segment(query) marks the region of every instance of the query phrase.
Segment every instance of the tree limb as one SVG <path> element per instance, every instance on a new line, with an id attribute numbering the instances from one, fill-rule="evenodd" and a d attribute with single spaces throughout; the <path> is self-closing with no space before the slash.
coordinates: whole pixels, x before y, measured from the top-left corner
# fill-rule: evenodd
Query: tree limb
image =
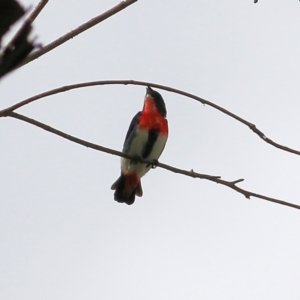
<path id="1" fill-rule="evenodd" d="M 177 168 L 158 162 L 157 166 L 175 173 L 182 174 L 190 177 L 195 178 L 205 179 L 228 187 L 242 194 L 247 198 L 253 197 L 261 199 L 282 205 L 291 207 L 300 210 L 300 206 L 292 203 L 269 197 L 248 191 L 235 185 L 245 179 L 240 179 L 232 181 L 228 181 L 224 180 L 219 176 L 214 176 L 203 174 L 197 173 L 192 170 L 190 171 L 184 170 Z M 68 140 L 87 147 L 114 155 L 127 158 L 131 158 L 131 156 L 127 154 L 108 148 L 91 143 L 67 134 L 45 124 L 17 113 L 11 112 L 5 116 L 7 116 L 15 118 L 31 124 L 64 138 Z M 141 159 L 140 161 L 144 163 L 151 164 L 154 162 L 152 161 Z"/>

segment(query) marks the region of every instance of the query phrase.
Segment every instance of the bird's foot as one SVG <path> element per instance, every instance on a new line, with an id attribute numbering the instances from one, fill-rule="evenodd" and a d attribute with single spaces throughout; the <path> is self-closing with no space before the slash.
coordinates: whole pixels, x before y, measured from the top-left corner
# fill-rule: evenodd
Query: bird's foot
<path id="1" fill-rule="evenodd" d="M 157 159 L 154 159 L 151 164 L 151 168 L 154 169 L 158 166 L 158 162 L 159 163 Z"/>

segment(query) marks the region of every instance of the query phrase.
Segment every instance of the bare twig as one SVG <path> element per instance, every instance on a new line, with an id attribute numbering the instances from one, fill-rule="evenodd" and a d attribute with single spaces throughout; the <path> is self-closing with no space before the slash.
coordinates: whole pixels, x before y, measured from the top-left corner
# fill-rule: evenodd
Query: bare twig
<path id="1" fill-rule="evenodd" d="M 213 176 L 194 172 L 193 170 L 189 171 L 176 168 L 162 163 L 158 163 L 157 166 L 162 168 L 176 173 L 185 175 L 193 178 L 197 178 L 204 179 L 220 184 L 224 185 L 242 194 L 247 198 L 253 197 L 276 203 L 282 205 L 291 207 L 296 209 L 300 209 L 300 205 L 298 205 L 284 201 L 262 195 L 245 190 L 236 186 L 237 183 L 243 181 L 243 179 L 239 179 L 234 181 L 227 181 L 220 178 L 220 176 Z M 131 158 L 131 156 L 115 150 L 94 144 L 72 136 L 65 133 L 38 121 L 16 113 L 11 112 L 5 116 L 7 116 L 15 118 L 26 122 L 34 125 L 47 131 L 62 137 L 68 140 L 76 143 L 96 150 L 123 157 Z M 141 162 L 149 164 L 154 163 L 152 161 L 141 159 Z"/>
<path id="2" fill-rule="evenodd" d="M 33 23 L 33 22 L 43 9 L 45 7 L 49 0 L 40 0 L 40 1 L 31 13 L 27 19 L 27 20 L 29 23 Z"/>
<path id="3" fill-rule="evenodd" d="M 185 92 L 181 90 L 166 86 L 149 82 L 138 81 L 132 80 L 106 80 L 102 81 L 97 81 L 81 83 L 70 85 L 60 87 L 34 96 L 24 100 L 12 106 L 7 108 L 0 111 L 0 117 L 4 116 L 13 111 L 21 107 L 39 99 L 46 97 L 59 93 L 68 91 L 74 89 L 93 86 L 102 85 L 114 85 L 116 84 L 133 85 L 150 86 L 164 90 L 182 95 L 191 98 L 204 104 L 212 107 L 233 118 L 247 126 L 263 140 L 267 143 L 275 147 L 288 152 L 298 155 L 300 155 L 300 151 L 293 149 L 277 143 L 270 139 L 266 137 L 264 133 L 258 129 L 255 125 L 229 111 L 224 108 L 204 99 L 192 94 Z"/>
<path id="4" fill-rule="evenodd" d="M 20 66 L 24 65 L 34 60 L 64 43 L 69 40 L 73 38 L 86 30 L 94 26 L 115 14 L 129 6 L 134 3 L 138 1 L 139 0 L 125 0 L 123 1 L 122 1 L 117 5 L 105 12 L 93 18 L 87 22 L 74 29 L 57 39 L 45 46 L 38 50 L 37 50 L 29 55 Z"/>

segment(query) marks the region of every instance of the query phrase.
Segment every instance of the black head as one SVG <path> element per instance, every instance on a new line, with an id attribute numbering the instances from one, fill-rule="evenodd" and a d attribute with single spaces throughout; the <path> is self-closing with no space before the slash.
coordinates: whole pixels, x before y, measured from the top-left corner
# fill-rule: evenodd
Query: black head
<path id="1" fill-rule="evenodd" d="M 158 92 L 154 90 L 149 86 L 148 86 L 146 90 L 147 90 L 147 93 L 145 94 L 149 95 L 154 99 L 157 109 L 162 116 L 165 117 L 166 117 L 167 113 L 166 108 L 164 101 L 162 97 Z"/>

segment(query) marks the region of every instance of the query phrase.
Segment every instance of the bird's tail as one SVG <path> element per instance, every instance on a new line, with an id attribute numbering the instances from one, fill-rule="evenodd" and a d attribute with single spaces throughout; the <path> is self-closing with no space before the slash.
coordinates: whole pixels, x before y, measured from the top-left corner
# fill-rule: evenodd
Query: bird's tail
<path id="1" fill-rule="evenodd" d="M 121 203 L 125 203 L 129 205 L 133 204 L 135 200 L 135 195 L 139 196 L 140 198 L 143 194 L 140 179 L 137 175 L 133 173 L 125 174 L 121 173 L 120 177 L 113 184 L 111 187 L 112 190 L 115 190 L 114 197 L 116 201 Z"/>

